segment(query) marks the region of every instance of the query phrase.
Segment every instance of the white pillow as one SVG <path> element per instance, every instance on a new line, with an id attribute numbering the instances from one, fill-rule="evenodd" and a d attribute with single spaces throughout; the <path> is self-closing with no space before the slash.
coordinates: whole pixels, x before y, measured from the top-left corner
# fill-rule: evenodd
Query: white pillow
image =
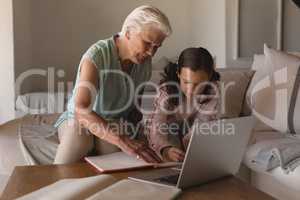
<path id="1" fill-rule="evenodd" d="M 252 65 L 251 69 L 255 71 L 260 70 L 264 68 L 265 60 L 265 55 L 263 54 L 254 54 L 253 62 Z M 300 58 L 300 52 L 289 52 L 287 53 L 295 56 L 296 56 Z"/>
<path id="2" fill-rule="evenodd" d="M 264 68 L 265 56 L 266 55 L 260 54 L 255 54 L 254 57 L 251 69 L 255 71 L 257 71 L 263 68 Z"/>
<path id="3" fill-rule="evenodd" d="M 300 58 L 287 53 L 268 48 L 265 44 L 264 50 L 265 60 L 263 68 L 258 69 L 253 78 L 247 93 L 247 100 L 252 109 L 253 114 L 264 124 L 262 127 L 256 127 L 255 131 L 270 130 L 274 129 L 281 132 L 291 132 L 294 126 L 299 127 L 300 131 L 300 124 L 295 117 L 300 112 L 294 112 L 293 106 L 300 109 L 300 101 L 297 105 L 297 95 L 295 98 L 295 93 L 298 94 L 298 88 L 294 91 L 295 84 L 300 65 Z M 297 124 L 294 123 L 295 120 Z"/>

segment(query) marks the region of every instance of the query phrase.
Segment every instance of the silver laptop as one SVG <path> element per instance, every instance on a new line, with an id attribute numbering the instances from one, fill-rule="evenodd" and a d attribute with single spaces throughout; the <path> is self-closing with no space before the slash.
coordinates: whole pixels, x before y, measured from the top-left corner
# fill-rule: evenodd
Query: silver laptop
<path id="1" fill-rule="evenodd" d="M 240 118 L 226 119 L 208 122 L 207 124 L 199 124 L 195 123 L 192 128 L 192 135 L 188 146 L 183 164 L 180 168 L 170 168 L 160 169 L 149 172 L 144 172 L 127 178 L 131 179 L 146 182 L 175 186 L 182 189 L 197 185 L 230 175 L 235 175 L 238 171 L 245 151 L 251 134 L 254 123 L 253 117 L 242 117 Z"/>

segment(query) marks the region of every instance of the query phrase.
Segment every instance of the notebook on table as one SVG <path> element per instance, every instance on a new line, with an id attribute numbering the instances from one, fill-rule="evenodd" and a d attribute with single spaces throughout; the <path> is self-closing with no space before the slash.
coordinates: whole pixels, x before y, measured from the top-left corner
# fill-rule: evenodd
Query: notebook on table
<path id="1" fill-rule="evenodd" d="M 164 200 L 174 199 L 181 193 L 180 189 L 161 186 L 146 183 L 142 183 L 128 179 L 120 180 L 117 179 L 111 175 L 107 174 L 100 175 L 91 177 L 74 179 L 64 179 L 42 188 L 26 195 L 22 197 L 18 198 L 18 200 L 34 200 L 38 199 L 49 200 L 80 200 L 84 199 L 91 200 L 100 200 L 104 199 L 117 200 L 122 199 L 127 200 L 141 200 L 139 199 L 148 200 L 156 199 L 158 198 Z"/>
<path id="2" fill-rule="evenodd" d="M 177 166 L 182 164 L 180 163 L 173 162 L 157 163 L 148 163 L 133 156 L 127 155 L 126 153 L 122 152 L 115 152 L 117 153 L 113 153 L 99 156 L 95 156 L 85 157 L 85 160 L 100 172 L 114 172 L 118 171 L 131 170 L 143 168 L 159 168 L 172 167 Z"/>

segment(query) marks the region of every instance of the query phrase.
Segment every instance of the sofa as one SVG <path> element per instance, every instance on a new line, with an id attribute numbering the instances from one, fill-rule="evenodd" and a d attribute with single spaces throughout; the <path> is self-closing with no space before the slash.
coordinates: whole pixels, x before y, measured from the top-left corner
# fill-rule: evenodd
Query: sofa
<path id="1" fill-rule="evenodd" d="M 256 116 L 257 122 L 253 130 L 252 139 L 244 158 L 244 164 L 250 169 L 250 181 L 252 185 L 278 199 L 287 200 L 294 200 L 299 199 L 300 191 L 300 169 L 299 165 L 300 149 L 300 124 L 298 115 L 300 108 L 298 104 L 299 88 L 300 52 L 283 52 L 272 49 L 264 45 L 264 55 L 254 55 L 254 60 L 251 68 L 255 73 L 247 90 L 245 97 L 245 101 L 254 116 Z M 272 150 L 273 153 L 279 150 L 283 157 L 286 155 L 292 155 L 290 161 L 286 156 L 287 163 L 281 162 L 280 166 L 276 167 L 271 165 L 268 166 L 256 164 L 258 152 L 266 153 L 266 150 Z M 294 167 L 289 170 L 288 164 L 292 166 L 294 162 Z M 268 154 L 276 157 L 276 154 Z M 270 159 L 275 157 L 268 157 Z"/>
<path id="2" fill-rule="evenodd" d="M 257 144 L 264 143 L 276 138 L 284 137 L 289 134 L 289 130 L 285 130 L 286 127 L 270 127 L 257 118 L 255 126 L 247 149 L 245 153 L 244 161 L 241 165 L 239 172 L 237 176 L 250 183 L 257 188 L 269 194 L 277 199 L 284 200 L 294 200 L 299 199 L 300 191 L 300 167 L 297 167 L 292 171 L 287 174 L 281 165 L 269 170 L 259 170 L 251 164 L 255 156 L 253 152 L 259 152 L 252 149 Z M 254 104 L 251 95 L 251 91 L 255 88 L 256 82 L 260 81 L 264 74 L 269 73 L 272 69 L 270 68 L 266 69 L 266 55 L 255 55 L 252 67 L 246 68 L 226 68 L 222 69 L 216 68 L 221 75 L 221 81 L 226 92 L 221 93 L 222 101 L 225 101 L 221 118 L 231 118 L 243 116 L 253 115 L 253 110 L 257 110 L 261 109 L 261 105 L 257 105 L 260 101 L 265 105 L 272 101 L 270 96 L 264 97 L 254 97 Z M 24 124 L 41 126 L 53 124 L 59 114 L 39 114 L 35 115 L 26 115 L 23 117 L 9 122 L 0 126 L 0 196 L 3 189 L 9 176 L 12 172 L 14 167 L 18 165 L 31 165 L 32 163 L 24 154 L 25 149 L 20 144 L 20 132 Z M 163 72 L 163 68 L 168 64 L 169 59 L 163 57 L 154 64 L 151 82 L 158 83 Z M 142 102 L 142 106 L 144 110 L 148 111 L 152 109 L 152 99 L 145 97 Z M 145 88 L 145 94 L 151 95 L 155 94 L 154 88 L 149 86 Z M 263 110 L 261 112 L 268 112 L 271 110 Z M 298 130 L 297 124 L 293 127 Z M 283 52 L 275 52 L 285 54 Z"/>

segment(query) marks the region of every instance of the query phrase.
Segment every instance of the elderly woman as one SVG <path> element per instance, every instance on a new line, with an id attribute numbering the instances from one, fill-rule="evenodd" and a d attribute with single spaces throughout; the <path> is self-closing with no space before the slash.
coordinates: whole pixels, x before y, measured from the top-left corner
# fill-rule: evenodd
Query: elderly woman
<path id="1" fill-rule="evenodd" d="M 117 122 L 120 123 L 125 121 L 135 125 L 140 118 L 133 102 L 133 97 L 138 86 L 144 82 L 149 81 L 151 74 L 151 59 L 162 44 L 166 37 L 170 35 L 172 30 L 168 18 L 158 9 L 151 6 L 142 6 L 133 10 L 126 18 L 122 28 L 121 32 L 107 39 L 99 41 L 90 47 L 83 56 L 78 69 L 76 81 L 72 96 L 69 101 L 67 111 L 62 114 L 55 125 L 58 129 L 60 143 L 58 147 L 54 163 L 59 164 L 76 162 L 93 150 L 96 145 L 99 154 L 112 152 L 118 149 L 142 159 L 148 162 L 160 162 L 160 160 L 153 151 L 142 142 L 132 138 L 130 135 L 124 133 L 121 128 L 117 128 L 110 125 Z"/>

